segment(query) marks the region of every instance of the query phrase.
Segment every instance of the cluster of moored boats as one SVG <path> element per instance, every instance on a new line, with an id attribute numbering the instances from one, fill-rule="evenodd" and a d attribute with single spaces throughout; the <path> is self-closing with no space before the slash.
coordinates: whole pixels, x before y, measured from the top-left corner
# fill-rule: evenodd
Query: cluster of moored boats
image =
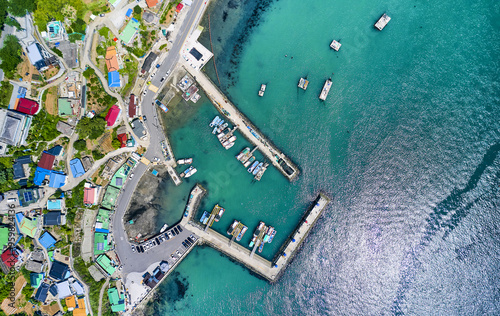
<path id="1" fill-rule="evenodd" d="M 271 226 L 265 226 L 265 223 L 261 221 L 255 230 L 252 239 L 249 244 L 249 248 L 256 246 L 258 246 L 258 250 L 260 254 L 261 253 L 263 249 L 265 243 L 271 243 L 273 240 L 276 234 L 276 230 Z"/>
<path id="2" fill-rule="evenodd" d="M 247 230 L 249 228 L 242 223 L 240 221 L 234 220 L 234 221 L 228 229 L 227 232 L 228 235 L 231 235 L 235 237 L 236 241 L 240 241 L 243 236 Z"/>
<path id="3" fill-rule="evenodd" d="M 236 127 L 232 129 L 227 128 L 230 125 L 218 116 L 216 116 L 213 120 L 208 126 L 213 127 L 212 134 L 217 134 L 217 137 L 223 147 L 227 150 L 234 146 L 235 141 L 237 137 L 233 135 L 233 134 L 236 129 Z"/>
<path id="4" fill-rule="evenodd" d="M 224 214 L 225 210 L 224 208 L 217 204 L 216 204 L 213 209 L 211 213 L 204 211 L 200 219 L 201 224 L 212 226 L 211 225 L 213 221 L 218 222 L 222 216 Z"/>
<path id="5" fill-rule="evenodd" d="M 259 181 L 269 165 L 268 163 L 262 162 L 257 161 L 253 153 L 257 148 L 252 149 L 251 151 L 249 147 L 245 147 L 237 156 L 236 154 L 236 159 L 242 163 L 249 173 L 253 174 L 255 180 Z"/>
<path id="6" fill-rule="evenodd" d="M 180 174 L 180 177 L 183 178 L 188 178 L 197 172 L 197 169 L 193 166 L 189 166 L 185 171 Z M 181 159 L 177 160 L 177 164 L 180 165 L 188 164 L 189 165 L 192 163 L 193 159 L 191 158 L 183 158 L 185 159 Z"/>

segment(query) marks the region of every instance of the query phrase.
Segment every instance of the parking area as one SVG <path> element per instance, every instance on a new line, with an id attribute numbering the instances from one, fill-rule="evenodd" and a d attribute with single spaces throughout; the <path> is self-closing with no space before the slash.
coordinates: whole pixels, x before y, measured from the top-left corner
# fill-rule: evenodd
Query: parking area
<path id="1" fill-rule="evenodd" d="M 171 253 L 168 257 L 163 259 L 171 260 L 174 262 L 186 252 L 190 248 L 196 244 L 198 237 L 186 230 L 180 225 L 176 225 L 163 232 L 139 244 L 131 244 L 131 251 L 140 254 L 146 254 L 149 252 L 154 252 L 159 248 L 166 248 L 170 250 L 165 253 Z"/>
<path id="2" fill-rule="evenodd" d="M 63 53 L 64 62 L 65 61 L 69 68 L 73 68 L 77 66 L 77 56 L 78 56 L 77 52 L 78 48 L 77 44 L 73 43 L 71 43 L 68 41 L 61 41 L 57 48 Z"/>

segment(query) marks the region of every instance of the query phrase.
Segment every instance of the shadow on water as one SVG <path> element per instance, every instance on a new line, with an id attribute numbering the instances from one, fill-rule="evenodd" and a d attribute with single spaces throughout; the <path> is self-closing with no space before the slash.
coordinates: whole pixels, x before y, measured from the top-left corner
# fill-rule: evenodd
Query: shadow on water
<path id="1" fill-rule="evenodd" d="M 406 293 L 420 268 L 422 264 L 419 258 L 420 253 L 430 244 L 434 235 L 441 230 L 444 230 L 443 240 L 449 235 L 467 215 L 470 209 L 481 197 L 475 199 L 472 202 L 466 203 L 467 193 L 473 191 L 477 186 L 486 169 L 493 164 L 500 151 L 500 143 L 496 143 L 489 148 L 478 166 L 463 189 L 455 188 L 448 197 L 439 203 L 428 217 L 425 232 L 421 239 L 419 244 L 408 252 L 403 260 L 401 278 L 395 299 L 391 308 L 393 315 L 403 315 L 402 305 L 404 301 Z M 492 181 L 492 185 L 490 191 L 497 192 L 498 182 L 500 172 L 495 173 L 496 181 Z M 451 214 L 450 219 L 444 221 L 443 217 Z M 459 252 L 459 256 L 465 254 Z"/>

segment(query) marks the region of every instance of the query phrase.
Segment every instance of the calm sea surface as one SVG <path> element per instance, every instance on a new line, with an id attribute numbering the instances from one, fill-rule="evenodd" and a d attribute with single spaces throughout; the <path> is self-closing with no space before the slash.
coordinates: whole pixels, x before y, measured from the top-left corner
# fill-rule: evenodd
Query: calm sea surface
<path id="1" fill-rule="evenodd" d="M 331 204 L 280 281 L 272 286 L 211 248 L 196 248 L 161 286 L 157 299 L 148 304 L 148 315 L 472 315 L 500 315 L 500 70 L 500 2 L 491 0 L 394 1 L 253 1 L 219 0 L 209 8 L 213 47 L 221 87 L 238 107 L 282 150 L 299 166 L 302 172 L 297 181 L 290 183 L 274 168 L 269 168 L 261 182 L 256 183 L 234 156 L 248 144 L 241 136 L 233 148 L 227 151 L 220 146 L 208 125 L 217 112 L 205 98 L 196 106 L 180 103 L 178 110 L 187 114 L 168 132 L 177 158 L 192 157 L 199 172 L 178 187 L 169 183 L 164 187 L 162 220 L 172 225 L 182 214 L 188 192 L 197 181 L 209 190 L 200 210 L 210 210 L 217 202 L 226 208 L 226 214 L 213 228 L 224 234 L 234 218 L 240 220 L 250 228 L 240 244 L 248 245 L 253 230 L 261 219 L 279 231 L 273 243 L 265 246 L 262 255 L 270 260 L 321 189 L 333 198 Z M 384 11 L 393 18 L 382 32 L 375 30 L 372 25 Z M 329 76 L 334 82 L 326 102 L 319 102 L 318 94 Z M 300 76 L 306 76 L 310 82 L 307 92 L 296 87 Z M 342 47 L 338 53 L 328 47 L 332 39 L 340 39 Z M 259 98 L 256 93 L 263 82 L 267 84 L 266 96 Z M 204 69 L 218 83 L 211 61 Z M 208 31 L 199 39 L 210 48 Z"/>

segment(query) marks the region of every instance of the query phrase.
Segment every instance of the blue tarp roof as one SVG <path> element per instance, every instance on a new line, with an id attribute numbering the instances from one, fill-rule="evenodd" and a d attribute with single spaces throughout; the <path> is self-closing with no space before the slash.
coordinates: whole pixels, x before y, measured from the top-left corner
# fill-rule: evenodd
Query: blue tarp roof
<path id="1" fill-rule="evenodd" d="M 61 145 L 57 145 L 51 148 L 52 149 L 47 150 L 48 153 L 53 155 L 56 156 L 60 155 L 61 152 L 63 148 Z"/>
<path id="2" fill-rule="evenodd" d="M 56 188 L 60 188 L 60 187 L 64 186 L 66 180 L 66 176 L 65 174 L 60 172 L 52 171 L 50 175 L 49 186 L 49 187 Z"/>
<path id="3" fill-rule="evenodd" d="M 40 167 L 37 167 L 35 173 L 34 179 L 33 181 L 35 185 L 42 185 L 42 183 L 46 176 L 51 174 L 51 171 Z"/>
<path id="4" fill-rule="evenodd" d="M 59 199 L 55 200 L 48 200 L 47 203 L 47 209 L 50 210 L 61 210 L 62 208 L 62 199 Z"/>
<path id="5" fill-rule="evenodd" d="M 35 294 L 35 299 L 41 302 L 45 302 L 47 298 L 48 294 L 49 287 L 50 287 L 48 283 L 43 282 L 38 289 Z"/>
<path id="6" fill-rule="evenodd" d="M 108 72 L 108 86 L 111 87 L 119 87 L 121 86 L 120 79 L 118 71 L 110 71 L 112 72 Z"/>
<path id="7" fill-rule="evenodd" d="M 77 178 L 84 175 L 85 173 L 85 171 L 82 163 L 80 159 L 79 158 L 75 158 L 70 161 L 70 166 L 71 172 L 74 178 Z"/>
<path id="8" fill-rule="evenodd" d="M 126 16 L 129 17 L 132 15 L 133 10 L 130 8 L 129 8 L 126 13 Z"/>
<path id="9" fill-rule="evenodd" d="M 39 241 L 42 246 L 47 249 L 49 249 L 55 246 L 56 240 L 49 232 L 45 231 L 43 235 L 39 238 Z"/>
<path id="10" fill-rule="evenodd" d="M 109 230 L 100 228 L 96 228 L 95 231 L 101 233 L 109 233 Z"/>

